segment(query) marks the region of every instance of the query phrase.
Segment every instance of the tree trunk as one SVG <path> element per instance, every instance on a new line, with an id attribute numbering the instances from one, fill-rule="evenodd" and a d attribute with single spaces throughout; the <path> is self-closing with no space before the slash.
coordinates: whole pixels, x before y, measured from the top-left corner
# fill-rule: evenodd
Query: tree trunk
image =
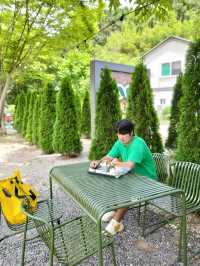
<path id="1" fill-rule="evenodd" d="M 4 118 L 3 120 L 4 114 L 4 109 L 5 101 L 8 89 L 9 89 L 11 82 L 11 76 L 12 76 L 10 72 L 9 74 L 7 74 L 6 80 L 4 86 L 3 86 L 1 91 L 0 94 L 0 129 L 3 130 L 4 122 Z"/>

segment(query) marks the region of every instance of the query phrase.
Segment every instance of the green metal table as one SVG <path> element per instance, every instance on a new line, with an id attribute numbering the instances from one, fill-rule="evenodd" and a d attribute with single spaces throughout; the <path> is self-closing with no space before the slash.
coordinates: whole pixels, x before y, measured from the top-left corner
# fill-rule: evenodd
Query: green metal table
<path id="1" fill-rule="evenodd" d="M 185 203 L 185 197 L 183 192 L 179 190 L 142 176 L 138 176 L 131 174 L 126 175 L 117 179 L 110 177 L 89 174 L 87 171 L 90 163 L 86 163 L 80 163 L 69 165 L 53 167 L 50 173 L 50 196 L 53 197 L 52 188 L 52 180 L 56 181 L 68 196 L 89 216 L 97 223 L 97 231 L 99 241 L 98 245 L 99 265 L 103 265 L 101 231 L 102 229 L 101 218 L 103 214 L 109 211 L 123 207 L 128 207 L 157 198 L 169 195 L 175 195 L 181 198 L 182 206 L 182 213 L 180 217 L 181 221 L 181 255 L 181 259 L 184 265 L 187 265 L 187 243 L 186 226 Z"/>

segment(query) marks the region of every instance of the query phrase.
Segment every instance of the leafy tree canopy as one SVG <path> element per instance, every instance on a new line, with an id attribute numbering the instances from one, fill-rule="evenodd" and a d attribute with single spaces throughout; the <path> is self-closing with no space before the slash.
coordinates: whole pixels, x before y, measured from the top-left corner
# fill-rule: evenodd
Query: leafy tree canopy
<path id="1" fill-rule="evenodd" d="M 167 18 L 163 21 L 157 18 L 150 18 L 143 22 L 139 21 L 135 14 L 131 14 L 124 19 L 124 21 L 120 23 L 115 31 L 111 26 L 110 31 L 107 31 L 105 36 L 101 36 L 101 39 L 99 39 L 99 45 L 97 45 L 95 49 L 95 53 L 97 58 L 102 60 L 121 63 L 126 64 L 132 64 L 134 65 L 138 63 L 143 55 L 161 41 L 171 35 L 176 35 L 192 40 L 196 39 L 200 34 L 200 23 L 198 18 L 199 16 L 194 12 L 192 17 L 190 19 L 182 21 L 177 19 L 177 15 L 176 11 L 169 11 Z M 100 44 L 103 39 L 103 46 Z"/>
<path id="2" fill-rule="evenodd" d="M 17 72 L 24 71 L 28 64 L 35 62 L 39 56 L 53 54 L 61 55 L 61 51 L 70 47 L 75 43 L 79 42 L 97 31 L 98 27 L 98 22 L 101 16 L 103 5 L 101 1 L 97 2 L 100 4 L 92 5 L 90 4 L 86 5 L 81 2 L 83 1 L 75 1 L 71 0 L 67 1 L 49 0 L 45 1 L 41 0 L 36 1 L 32 0 L 26 1 L 3 0 L 0 5 L 0 91 L 0 115 L 2 115 L 3 108 L 7 92 L 10 88 L 11 83 Z"/>

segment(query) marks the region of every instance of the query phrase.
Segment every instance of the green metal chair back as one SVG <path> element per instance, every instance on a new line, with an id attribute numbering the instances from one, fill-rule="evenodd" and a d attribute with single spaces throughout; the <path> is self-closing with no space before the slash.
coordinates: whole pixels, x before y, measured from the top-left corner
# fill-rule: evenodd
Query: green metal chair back
<path id="1" fill-rule="evenodd" d="M 192 162 L 177 161 L 177 162 L 172 163 L 170 166 L 170 174 L 169 185 L 173 186 L 174 187 L 179 188 L 185 192 L 186 200 L 186 209 L 187 213 L 190 213 L 200 208 L 200 165 Z"/>
<path id="2" fill-rule="evenodd" d="M 98 251 L 98 245 L 97 224 L 91 220 L 88 216 L 81 216 L 61 223 L 53 219 L 53 215 L 51 221 L 47 220 L 44 211 L 39 210 L 33 214 L 25 207 L 23 209 L 27 216 L 33 220 L 36 228 L 41 238 L 46 245 L 50 250 L 50 265 L 53 265 L 53 255 L 55 255 L 60 263 L 66 265 L 75 265 L 79 263 L 86 258 L 94 254 Z M 110 246 L 112 247 L 113 257 L 113 261 L 115 261 L 114 249 L 112 236 L 103 235 L 103 247 Z M 51 200 L 48 201 L 50 202 L 49 206 L 51 206 Z"/>
<path id="3" fill-rule="evenodd" d="M 153 153 L 152 155 L 156 165 L 156 171 L 158 179 L 159 182 L 163 183 L 167 183 L 168 178 L 169 174 L 169 157 L 167 155 L 160 153 Z"/>

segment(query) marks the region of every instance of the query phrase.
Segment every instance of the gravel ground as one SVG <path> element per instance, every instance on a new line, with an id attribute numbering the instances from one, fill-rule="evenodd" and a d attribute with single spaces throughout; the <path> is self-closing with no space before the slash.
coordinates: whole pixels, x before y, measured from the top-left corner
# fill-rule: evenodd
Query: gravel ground
<path id="1" fill-rule="evenodd" d="M 115 237 L 116 256 L 118 265 L 123 266 L 128 266 L 139 265 L 146 266 L 161 265 L 159 266 L 169 265 L 173 266 L 180 265 L 177 263 L 178 245 L 178 241 L 179 235 L 177 227 L 177 223 L 164 227 L 146 238 L 142 238 L 140 229 L 137 224 L 137 209 L 130 209 L 125 217 L 125 230 Z M 68 159 L 62 157 L 58 154 L 48 155 L 42 154 L 41 150 L 35 147 L 30 145 L 26 142 L 17 134 L 0 137 L 0 179 L 9 175 L 15 167 L 19 167 L 23 176 L 23 180 L 29 182 L 39 190 L 41 199 L 48 196 L 48 175 L 49 171 L 53 166 L 58 165 L 69 164 L 83 161 L 87 161 L 87 157 L 90 141 L 86 139 L 82 140 L 83 146 L 83 152 L 78 158 Z M 22 234 L 0 242 L 0 265 L 5 266 L 13 266 L 20 265 L 21 246 Z M 38 240 L 28 242 L 26 256 L 26 265 L 32 266 L 35 265 L 48 265 L 48 251 L 44 245 Z M 188 246 L 189 252 L 200 249 L 200 221 L 199 217 L 193 215 L 188 217 Z M 72 217 L 77 215 L 81 212 L 72 201 L 55 185 L 54 192 L 61 203 L 63 209 L 66 217 Z M 111 260 L 110 249 L 104 251 L 104 261 L 107 266 L 112 265 Z M 1 224 L 0 238 L 10 233 L 10 232 L 3 220 Z M 94 256 L 80 265 L 91 266 L 97 265 L 97 258 Z M 189 260 L 189 265 L 200 265 L 200 255 Z M 158 220 L 158 215 L 149 212 L 149 218 L 150 222 Z M 59 265 L 55 258 L 54 265 Z M 29 232 L 29 234 L 34 234 L 34 232 Z"/>

